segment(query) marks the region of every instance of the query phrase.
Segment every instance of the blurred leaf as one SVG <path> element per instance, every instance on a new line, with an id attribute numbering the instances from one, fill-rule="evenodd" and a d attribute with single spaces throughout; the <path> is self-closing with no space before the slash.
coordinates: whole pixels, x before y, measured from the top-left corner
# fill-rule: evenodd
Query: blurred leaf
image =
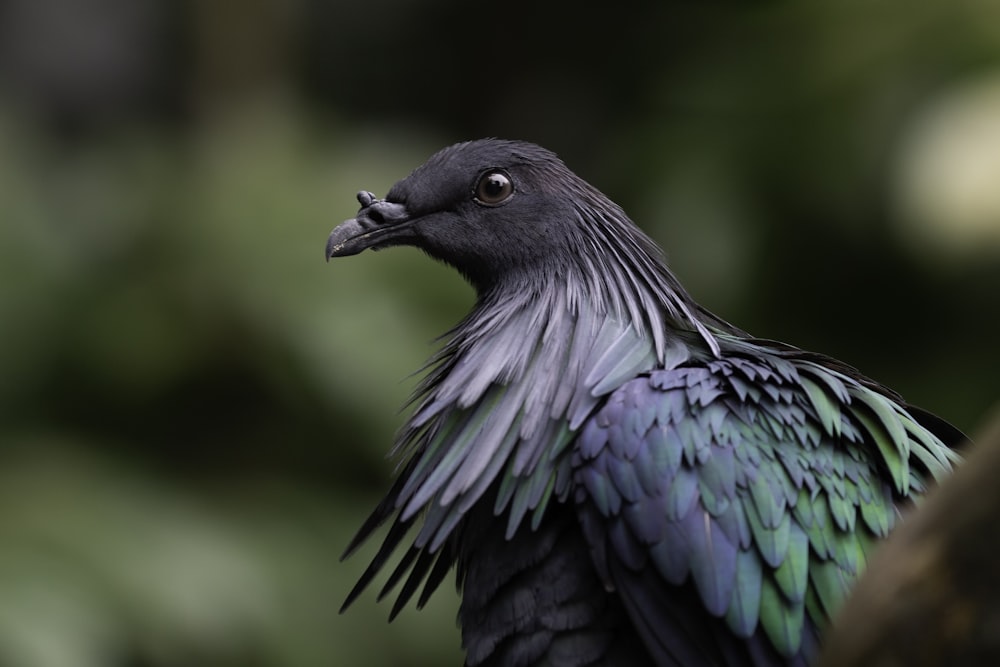
<path id="1" fill-rule="evenodd" d="M 6 443 L 0 473 L 0 663 L 30 667 L 106 667 L 136 659 L 151 665 L 341 664 L 350 650 L 360 651 L 348 663 L 368 666 L 403 660 L 416 647 L 429 661 L 455 659 L 457 637 L 449 645 L 440 629 L 452 624 L 454 599 L 445 592 L 423 612 L 385 628 L 386 608 L 359 603 L 349 616 L 337 617 L 336 611 L 363 562 L 337 566 L 338 554 L 363 516 L 349 498 L 272 479 L 245 479 L 207 491 L 155 481 L 145 469 L 113 464 L 80 450 L 83 443 L 33 438 Z M 398 637 L 398 643 L 359 641 L 372 634 Z"/>

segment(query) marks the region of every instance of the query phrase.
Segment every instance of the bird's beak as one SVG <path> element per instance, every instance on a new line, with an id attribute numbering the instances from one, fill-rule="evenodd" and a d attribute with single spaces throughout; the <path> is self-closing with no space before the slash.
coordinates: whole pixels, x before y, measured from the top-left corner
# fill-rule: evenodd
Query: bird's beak
<path id="1" fill-rule="evenodd" d="M 331 232 L 326 245 L 326 258 L 349 256 L 370 248 L 375 249 L 412 242 L 415 236 L 410 224 L 412 219 L 404 204 L 375 199 L 370 193 L 362 192 L 357 196 L 362 205 L 357 217 L 344 221 Z"/>

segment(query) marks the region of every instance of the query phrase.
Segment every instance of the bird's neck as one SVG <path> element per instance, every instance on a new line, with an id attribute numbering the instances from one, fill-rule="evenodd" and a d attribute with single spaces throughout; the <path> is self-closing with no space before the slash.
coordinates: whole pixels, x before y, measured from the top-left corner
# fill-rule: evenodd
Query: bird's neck
<path id="1" fill-rule="evenodd" d="M 561 319 L 575 320 L 580 315 L 597 321 L 614 320 L 622 329 L 631 328 L 638 336 L 652 340 L 657 359 L 661 362 L 672 337 L 694 333 L 692 344 L 718 355 L 717 335 L 741 332 L 705 310 L 693 300 L 658 255 L 649 254 L 639 243 L 613 254 L 605 247 L 594 248 L 592 240 L 578 246 L 559 261 L 550 261 L 500 274 L 494 273 L 494 281 L 484 285 L 474 285 L 478 296 L 476 306 L 454 333 L 476 340 L 481 333 L 493 345 L 493 332 L 499 323 L 529 312 L 531 322 L 549 322 Z"/>
<path id="2" fill-rule="evenodd" d="M 508 531 L 516 530 L 528 512 L 540 518 L 548 498 L 557 497 L 569 488 L 559 488 L 555 480 L 568 481 L 566 447 L 574 433 L 608 393 L 624 381 L 658 365 L 652 337 L 611 312 L 595 312 L 591 303 L 564 289 L 550 289 L 540 293 L 508 292 L 489 294 L 455 330 L 435 360 L 419 390 L 420 402 L 398 439 L 396 452 L 410 459 L 410 473 L 397 499 L 405 521 L 423 509 L 429 510 L 419 542 L 440 543 L 461 515 L 460 509 L 476 503 L 498 481 L 496 513 L 508 509 Z"/>
<path id="3" fill-rule="evenodd" d="M 409 461 L 395 502 L 405 522 L 424 509 L 428 512 L 417 545 L 441 545 L 467 508 L 478 502 L 496 481 L 495 513 L 506 511 L 509 533 L 515 531 L 529 513 L 535 522 L 544 514 L 546 501 L 568 492 L 568 446 L 574 434 L 611 391 L 633 377 L 658 367 L 679 364 L 696 355 L 710 355 L 704 341 L 691 324 L 677 328 L 669 321 L 669 310 L 650 293 L 615 297 L 608 291 L 596 291 L 586 284 L 566 279 L 543 284 L 526 282 L 482 294 L 472 312 L 451 333 L 441 351 L 432 360 L 417 393 L 418 405 L 397 439 L 395 453 Z"/>
<path id="4" fill-rule="evenodd" d="M 700 322 L 680 319 L 677 307 L 640 280 L 624 281 L 622 273 L 623 285 L 587 284 L 582 277 L 551 276 L 498 285 L 480 295 L 471 313 L 452 331 L 441 351 L 429 364 L 430 370 L 418 392 L 424 398 L 413 419 L 421 424 L 451 408 L 466 409 L 476 405 L 494 391 L 519 404 L 520 433 L 527 440 L 544 427 L 546 419 L 565 420 L 574 430 L 605 392 L 604 388 L 690 355 L 713 354 L 714 337 Z"/>

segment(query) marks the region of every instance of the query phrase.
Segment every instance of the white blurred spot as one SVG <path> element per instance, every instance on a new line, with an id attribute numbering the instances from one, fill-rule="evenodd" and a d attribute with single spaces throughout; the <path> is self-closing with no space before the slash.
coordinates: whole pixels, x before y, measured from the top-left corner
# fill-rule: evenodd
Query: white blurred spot
<path id="1" fill-rule="evenodd" d="M 1000 70 L 954 88 L 928 106 L 905 131 L 897 160 L 893 202 L 900 233 L 913 249 L 944 261 L 1000 254 Z"/>

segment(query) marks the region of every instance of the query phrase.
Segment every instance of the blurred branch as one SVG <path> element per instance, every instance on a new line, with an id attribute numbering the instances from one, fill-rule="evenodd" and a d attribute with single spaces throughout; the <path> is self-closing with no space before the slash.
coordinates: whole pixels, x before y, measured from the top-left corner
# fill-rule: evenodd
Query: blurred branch
<path id="1" fill-rule="evenodd" d="M 996 411 L 993 419 L 983 431 L 965 464 L 918 508 L 875 555 L 859 585 L 842 610 L 827 641 L 821 667 L 845 667 L 863 665 L 870 667 L 1000 664 L 1000 522 L 1000 410 Z"/>

